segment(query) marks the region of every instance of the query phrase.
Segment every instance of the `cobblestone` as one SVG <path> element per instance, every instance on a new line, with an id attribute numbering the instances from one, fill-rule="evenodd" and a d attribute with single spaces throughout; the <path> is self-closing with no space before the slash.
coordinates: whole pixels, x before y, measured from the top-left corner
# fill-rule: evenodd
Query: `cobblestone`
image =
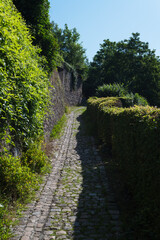
<path id="1" fill-rule="evenodd" d="M 38 239 L 43 240 L 59 239 L 74 240 L 98 240 L 102 239 L 106 240 L 111 239 L 118 239 L 120 232 L 120 227 L 119 212 L 116 205 L 113 193 L 111 192 L 106 173 L 105 168 L 96 148 L 93 138 L 85 135 L 83 131 L 83 125 L 81 121 L 81 114 L 84 108 L 76 108 L 70 115 L 63 135 L 60 140 L 57 140 L 57 150 L 54 156 L 52 165 L 53 165 L 51 173 L 45 177 L 45 181 L 41 187 L 41 191 L 38 193 L 36 201 L 28 205 L 28 209 L 24 212 L 19 224 L 13 231 L 15 235 L 11 240 L 34 240 Z"/>

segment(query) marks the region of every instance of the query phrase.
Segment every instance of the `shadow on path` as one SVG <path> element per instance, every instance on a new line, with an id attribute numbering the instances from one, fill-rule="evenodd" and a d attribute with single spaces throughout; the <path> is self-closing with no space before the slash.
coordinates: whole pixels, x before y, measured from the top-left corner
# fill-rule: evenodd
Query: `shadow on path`
<path id="1" fill-rule="evenodd" d="M 108 182 L 104 166 L 102 161 L 98 154 L 95 146 L 93 137 L 85 135 L 85 129 L 84 125 L 85 113 L 81 114 L 76 120 L 80 123 L 79 130 L 76 136 L 77 140 L 77 145 L 75 150 L 79 156 L 81 161 L 83 182 L 82 185 L 82 191 L 79 197 L 77 213 L 76 220 L 74 226 L 74 240 L 80 240 L 78 239 L 89 240 L 99 240 L 118 239 L 117 232 L 119 229 L 118 220 L 119 216 L 113 196 L 109 189 Z"/>

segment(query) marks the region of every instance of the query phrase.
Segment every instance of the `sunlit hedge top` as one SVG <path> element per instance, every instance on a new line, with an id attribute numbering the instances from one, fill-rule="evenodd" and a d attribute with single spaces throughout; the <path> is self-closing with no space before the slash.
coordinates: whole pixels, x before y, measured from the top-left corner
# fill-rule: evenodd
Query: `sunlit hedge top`
<path id="1" fill-rule="evenodd" d="M 48 80 L 47 75 L 44 71 L 41 64 L 42 59 L 38 55 L 40 50 L 35 48 L 32 44 L 32 40 L 25 23 L 20 15 L 15 8 L 11 0 L 0 0 L 0 122 L 1 128 L 0 130 L 1 138 L 7 135 L 10 136 L 7 141 L 11 138 L 15 142 L 28 144 L 29 141 L 33 139 L 42 132 L 43 120 L 48 97 Z"/>
<path id="2" fill-rule="evenodd" d="M 92 97 L 88 99 L 87 103 L 92 105 L 94 106 L 101 107 L 101 108 L 105 106 L 110 107 L 122 107 L 122 103 L 120 98 L 118 97 L 104 97 L 100 98 L 94 97 Z"/>

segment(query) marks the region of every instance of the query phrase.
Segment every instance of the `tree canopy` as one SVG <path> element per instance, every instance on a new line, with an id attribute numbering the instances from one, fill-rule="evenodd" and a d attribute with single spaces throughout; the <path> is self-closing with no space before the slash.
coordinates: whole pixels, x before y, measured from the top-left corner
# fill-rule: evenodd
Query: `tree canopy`
<path id="1" fill-rule="evenodd" d="M 80 38 L 80 34 L 77 32 L 76 28 L 70 29 L 72 30 L 69 29 L 67 24 L 66 23 L 64 29 L 59 28 L 57 24 L 53 22 L 52 23 L 52 30 L 54 35 L 58 40 L 58 41 L 60 48 L 61 54 L 63 57 L 64 61 L 72 67 L 74 71 L 76 71 L 79 76 L 83 79 L 86 77 L 87 67 L 87 59 L 85 53 L 85 49 L 83 48 L 81 43 L 79 43 Z"/>
<path id="2" fill-rule="evenodd" d="M 59 53 L 59 46 L 57 40 L 53 35 L 52 30 L 52 26 L 50 22 L 49 11 L 50 5 L 48 0 L 40 0 L 42 1 L 36 0 L 35 1 L 29 0 L 13 0 L 13 2 L 17 8 L 21 13 L 31 31 L 31 33 L 33 37 L 33 43 L 34 45 L 38 45 L 42 50 L 41 55 L 45 56 L 47 60 L 47 64 L 46 66 L 49 71 L 52 71 L 53 69 L 57 64 L 60 58 Z"/>
<path id="3" fill-rule="evenodd" d="M 137 92 L 143 96 L 153 105 L 160 105 L 160 62 L 159 57 L 155 56 L 155 51 L 150 50 L 148 43 L 140 41 L 140 33 L 133 33 L 131 37 L 127 40 L 122 41 L 118 42 L 112 42 L 107 39 L 100 45 L 100 49 L 94 57 L 93 61 L 90 65 L 88 78 L 85 84 L 84 91 L 87 96 L 94 95 L 97 87 L 104 84 L 113 83 L 123 83 L 126 88 L 133 93 Z"/>

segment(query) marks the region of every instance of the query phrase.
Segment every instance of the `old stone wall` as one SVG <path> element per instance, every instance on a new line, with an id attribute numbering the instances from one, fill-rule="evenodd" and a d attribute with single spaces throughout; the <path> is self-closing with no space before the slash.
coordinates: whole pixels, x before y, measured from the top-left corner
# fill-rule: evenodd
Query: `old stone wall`
<path id="1" fill-rule="evenodd" d="M 82 82 L 79 78 L 75 85 L 73 79 L 71 72 L 70 74 L 65 68 L 60 68 L 59 66 L 58 70 L 55 70 L 51 76 L 50 81 L 52 86 L 50 89 L 51 103 L 48 109 L 48 114 L 47 114 L 45 119 L 44 128 L 46 140 L 48 139 L 52 130 L 54 126 L 62 116 L 64 114 L 66 105 L 67 106 L 73 106 L 81 104 L 82 98 Z"/>
<path id="2" fill-rule="evenodd" d="M 59 68 L 59 74 L 62 84 L 64 88 L 65 98 L 65 103 L 69 105 L 69 106 L 73 106 L 78 105 L 81 103 L 82 99 L 82 80 L 80 79 L 78 79 L 75 83 L 73 78 L 72 73 L 68 72 L 65 68 Z"/>

